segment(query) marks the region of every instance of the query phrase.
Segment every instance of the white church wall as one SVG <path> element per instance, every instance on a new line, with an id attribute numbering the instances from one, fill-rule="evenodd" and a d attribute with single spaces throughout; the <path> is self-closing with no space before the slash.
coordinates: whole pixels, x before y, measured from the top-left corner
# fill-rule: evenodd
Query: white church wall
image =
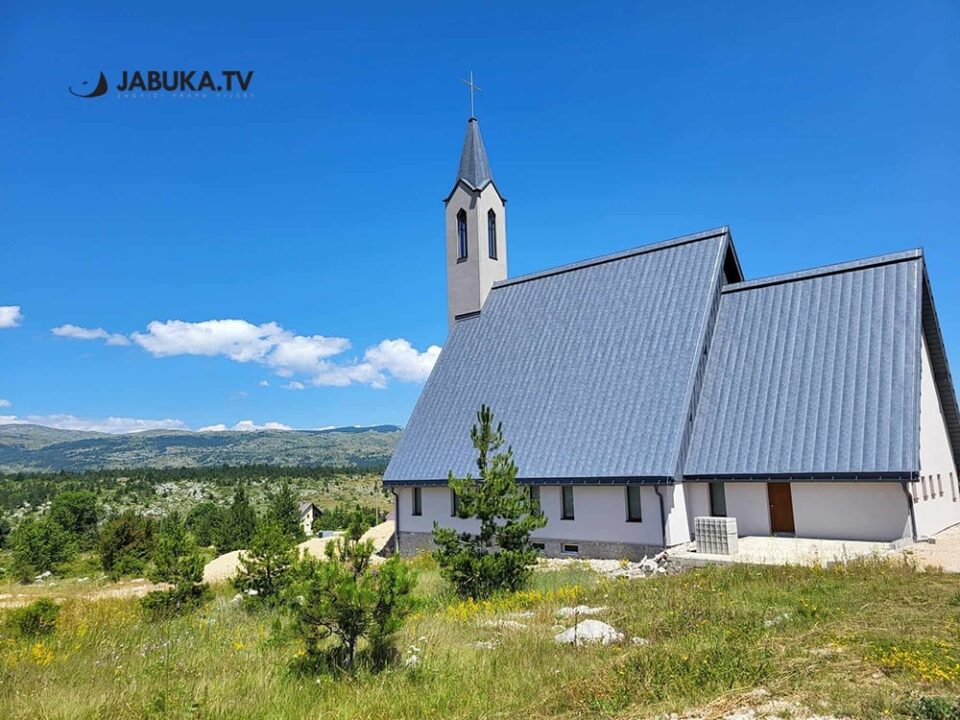
<path id="1" fill-rule="evenodd" d="M 494 186 L 490 184 L 481 192 L 477 202 L 476 224 L 479 249 L 479 275 L 480 307 L 482 307 L 494 283 L 507 278 L 507 257 L 505 208 Z M 488 213 L 492 209 L 496 216 L 497 256 L 494 260 L 489 257 L 488 236 Z"/>
<path id="2" fill-rule="evenodd" d="M 769 508 L 766 482 L 726 482 L 724 487 L 727 511 L 727 516 L 737 518 L 738 535 L 770 535 L 770 525 Z"/>
<path id="3" fill-rule="evenodd" d="M 792 482 L 791 487 L 796 537 L 809 538 L 890 542 L 911 535 L 908 507 L 901 483 L 895 482 Z"/>
<path id="4" fill-rule="evenodd" d="M 690 538 L 693 539 L 692 529 L 694 526 L 694 518 L 698 517 L 711 516 L 710 508 L 709 487 L 708 483 L 698 482 L 689 482 L 682 485 L 685 496 L 685 502 L 687 510 L 687 521 L 690 532 Z"/>
<path id="5" fill-rule="evenodd" d="M 671 486 L 662 487 L 661 492 L 664 498 L 664 510 L 667 516 L 666 541 L 667 547 L 683 543 L 690 542 L 692 523 L 688 523 L 688 516 L 686 502 L 686 495 L 682 484 L 676 484 Z"/>
<path id="6" fill-rule="evenodd" d="M 559 486 L 542 486 L 540 493 L 541 508 L 549 521 L 545 527 L 534 532 L 533 537 L 537 539 L 578 540 L 611 543 L 626 543 L 652 545 L 662 545 L 662 536 L 659 503 L 652 487 L 641 487 L 641 522 L 627 522 L 626 491 L 624 486 L 608 486 L 574 485 L 574 520 L 561 519 L 561 490 Z"/>
<path id="7" fill-rule="evenodd" d="M 921 479 L 912 485 L 918 536 L 931 536 L 950 526 L 960 523 L 960 501 L 958 497 L 956 468 L 933 375 L 926 342 L 922 341 L 922 352 L 920 412 L 920 465 Z"/>
<path id="8" fill-rule="evenodd" d="M 443 527 L 451 527 L 459 531 L 470 531 L 475 532 L 479 530 L 479 525 L 476 521 L 466 520 L 451 516 L 451 495 L 450 490 L 447 486 L 421 487 L 421 504 L 422 514 L 418 516 L 412 515 L 413 503 L 413 488 L 405 487 L 398 489 L 399 501 L 399 526 L 400 532 L 413 532 L 428 533 L 432 532 L 434 520 Z"/>

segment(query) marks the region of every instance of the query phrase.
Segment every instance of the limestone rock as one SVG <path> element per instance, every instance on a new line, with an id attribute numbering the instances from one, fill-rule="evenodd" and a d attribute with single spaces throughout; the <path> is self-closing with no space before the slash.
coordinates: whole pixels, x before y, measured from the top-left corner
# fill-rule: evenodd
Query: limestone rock
<path id="1" fill-rule="evenodd" d="M 589 619 L 580 622 L 575 626 L 556 635 L 554 639 L 557 643 L 566 644 L 572 644 L 578 647 L 587 644 L 599 643 L 605 645 L 623 640 L 624 635 L 608 624 L 594 619 Z"/>

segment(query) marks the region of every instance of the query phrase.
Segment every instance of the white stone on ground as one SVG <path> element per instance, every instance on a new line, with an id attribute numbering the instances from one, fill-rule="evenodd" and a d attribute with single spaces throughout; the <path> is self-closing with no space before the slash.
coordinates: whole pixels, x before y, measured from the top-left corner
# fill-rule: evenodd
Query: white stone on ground
<path id="1" fill-rule="evenodd" d="M 518 630 L 525 629 L 527 625 L 518 621 L 509 619 L 491 619 L 478 623 L 482 627 L 509 630 Z"/>
<path id="2" fill-rule="evenodd" d="M 557 643 L 568 644 L 573 644 L 578 647 L 585 644 L 599 643 L 605 645 L 623 640 L 624 635 L 608 624 L 594 619 L 589 619 L 580 622 L 575 626 L 556 635 L 554 639 Z"/>

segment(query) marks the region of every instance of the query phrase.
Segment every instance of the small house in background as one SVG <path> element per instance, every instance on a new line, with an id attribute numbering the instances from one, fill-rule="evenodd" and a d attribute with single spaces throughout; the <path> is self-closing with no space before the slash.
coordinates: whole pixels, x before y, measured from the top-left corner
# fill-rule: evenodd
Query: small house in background
<path id="1" fill-rule="evenodd" d="M 313 523 L 321 515 L 321 511 L 313 502 L 301 502 L 299 505 L 300 519 L 304 532 L 308 536 L 313 536 Z"/>

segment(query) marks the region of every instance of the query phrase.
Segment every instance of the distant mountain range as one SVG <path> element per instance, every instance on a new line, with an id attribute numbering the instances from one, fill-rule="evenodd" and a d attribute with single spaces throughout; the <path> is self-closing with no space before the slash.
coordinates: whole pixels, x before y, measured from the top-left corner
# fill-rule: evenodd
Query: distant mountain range
<path id="1" fill-rule="evenodd" d="M 118 435 L 87 431 L 63 430 L 37 425 L 0 425 L 0 472 L 46 471 L 149 467 L 154 468 L 260 464 L 313 466 L 372 467 L 386 465 L 400 436 L 400 428 L 393 425 L 331 428 L 322 430 L 278 430 L 199 432 L 160 430 Z"/>

